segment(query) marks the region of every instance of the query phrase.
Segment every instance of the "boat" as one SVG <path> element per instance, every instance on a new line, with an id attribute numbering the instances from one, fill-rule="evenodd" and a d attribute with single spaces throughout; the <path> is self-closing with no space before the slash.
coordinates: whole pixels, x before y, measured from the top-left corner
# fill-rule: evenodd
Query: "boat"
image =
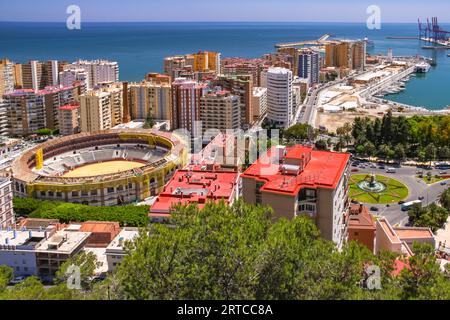
<path id="1" fill-rule="evenodd" d="M 416 64 L 415 69 L 416 73 L 426 73 L 430 71 L 431 65 L 428 63 L 424 61 L 423 61 Z"/>

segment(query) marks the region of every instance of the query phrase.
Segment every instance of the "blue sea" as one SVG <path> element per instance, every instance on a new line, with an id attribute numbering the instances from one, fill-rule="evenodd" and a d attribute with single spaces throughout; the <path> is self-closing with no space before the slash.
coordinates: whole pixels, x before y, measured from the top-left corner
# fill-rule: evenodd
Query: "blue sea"
<path id="1" fill-rule="evenodd" d="M 404 92 L 389 97 L 389 99 L 408 104 L 426 107 L 430 109 L 441 109 L 450 104 L 450 58 L 445 50 L 432 51 L 420 49 L 423 44 L 416 40 L 388 40 L 386 36 L 417 36 L 417 24 L 383 24 L 381 30 L 368 30 L 365 24 L 345 23 L 196 23 L 84 23 L 81 30 L 68 30 L 64 23 L 38 23 L 0 22 L 0 58 L 6 57 L 17 62 L 25 62 L 31 59 L 43 60 L 54 59 L 72 61 L 78 59 L 94 59 L 101 58 L 119 61 L 121 80 L 140 81 L 147 72 L 161 72 L 163 67 L 163 58 L 167 56 L 195 52 L 199 50 L 212 50 L 221 52 L 223 57 L 241 56 L 246 57 L 259 57 L 266 53 L 275 51 L 274 45 L 278 43 L 315 39 L 326 33 L 331 34 L 338 38 L 360 39 L 366 37 L 374 41 L 374 47 L 369 49 L 369 53 L 386 53 L 388 48 L 392 48 L 395 55 L 422 55 L 436 58 L 438 64 L 426 75 L 412 79 Z M 450 25 L 442 25 L 446 29 L 450 30 Z"/>

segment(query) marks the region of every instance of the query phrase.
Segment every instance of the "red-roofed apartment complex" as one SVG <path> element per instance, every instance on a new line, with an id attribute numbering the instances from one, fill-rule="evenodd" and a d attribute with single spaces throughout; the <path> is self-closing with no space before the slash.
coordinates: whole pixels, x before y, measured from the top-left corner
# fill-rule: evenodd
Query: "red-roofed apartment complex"
<path id="1" fill-rule="evenodd" d="M 199 166 L 192 166 L 187 169 L 177 171 L 169 182 L 164 188 L 150 209 L 150 218 L 152 222 L 161 222 L 168 218 L 173 207 L 179 204 L 182 205 L 197 204 L 199 208 L 203 208 L 207 202 L 218 202 L 222 200 L 231 205 L 239 194 L 239 172 L 222 170 L 219 166 L 211 170 L 206 169 Z"/>
<path id="2" fill-rule="evenodd" d="M 298 145 L 293 147 L 276 146 L 272 148 L 242 174 L 243 194 L 244 201 L 251 204 L 267 205 L 272 207 L 276 218 L 284 217 L 290 219 L 302 214 L 307 214 L 314 219 L 323 237 L 336 243 L 340 248 L 346 236 L 345 215 L 348 208 L 349 154 L 314 150 L 308 147 Z"/>

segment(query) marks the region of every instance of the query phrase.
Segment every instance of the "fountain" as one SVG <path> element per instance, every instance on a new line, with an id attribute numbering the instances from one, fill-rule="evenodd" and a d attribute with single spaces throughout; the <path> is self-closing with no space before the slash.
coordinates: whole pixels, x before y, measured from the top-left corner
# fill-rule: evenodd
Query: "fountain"
<path id="1" fill-rule="evenodd" d="M 357 183 L 358 187 L 364 191 L 374 193 L 380 193 L 386 190 L 386 185 L 376 180 L 376 176 L 372 173 L 369 181 L 366 179 Z"/>

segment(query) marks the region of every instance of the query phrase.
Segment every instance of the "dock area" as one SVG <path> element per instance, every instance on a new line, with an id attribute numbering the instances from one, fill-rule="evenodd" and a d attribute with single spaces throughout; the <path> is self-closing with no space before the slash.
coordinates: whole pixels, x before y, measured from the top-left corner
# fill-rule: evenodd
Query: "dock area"
<path id="1" fill-rule="evenodd" d="M 325 42 L 333 35 L 327 34 L 324 35 L 316 40 L 309 40 L 296 42 L 284 43 L 276 44 L 275 47 L 276 49 L 283 48 L 295 47 L 304 46 L 319 46 L 325 44 Z"/>

